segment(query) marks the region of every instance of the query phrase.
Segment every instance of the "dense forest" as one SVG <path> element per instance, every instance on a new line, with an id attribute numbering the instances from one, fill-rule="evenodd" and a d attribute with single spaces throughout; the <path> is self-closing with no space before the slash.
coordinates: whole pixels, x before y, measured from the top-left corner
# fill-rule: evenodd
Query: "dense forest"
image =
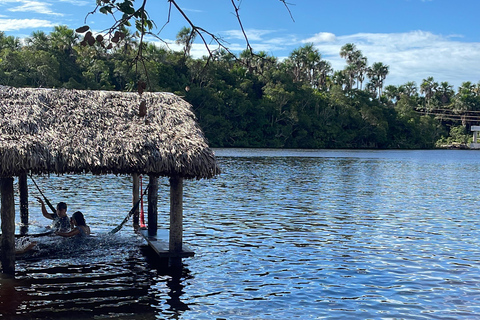
<path id="1" fill-rule="evenodd" d="M 313 45 L 307 44 L 295 50 L 283 62 L 262 52 L 254 53 L 246 50 L 237 56 L 223 49 L 212 52 L 211 56 L 198 59 L 192 58 L 189 53 L 192 43 L 188 28 L 181 29 L 177 36 L 177 44 L 183 45 L 183 51 L 177 52 L 145 42 L 141 47 L 126 29 L 114 46 L 105 46 L 99 38 L 89 43 L 81 39 L 75 31 L 64 26 L 57 26 L 49 35 L 39 30 L 24 40 L 0 32 L 0 85 L 20 87 L 41 87 L 104 90 L 136 91 L 138 82 L 145 82 L 147 91 L 166 91 L 180 95 L 192 105 L 211 147 L 325 148 L 432 148 L 446 146 L 463 146 L 471 140 L 470 127 L 480 121 L 480 84 L 464 83 L 456 92 L 448 82 L 436 82 L 431 76 L 418 85 L 412 81 L 400 86 L 383 86 L 390 67 L 380 62 L 371 63 L 354 44 L 346 44 L 338 54 L 346 60 L 345 70 L 333 70 L 330 64 Z"/>

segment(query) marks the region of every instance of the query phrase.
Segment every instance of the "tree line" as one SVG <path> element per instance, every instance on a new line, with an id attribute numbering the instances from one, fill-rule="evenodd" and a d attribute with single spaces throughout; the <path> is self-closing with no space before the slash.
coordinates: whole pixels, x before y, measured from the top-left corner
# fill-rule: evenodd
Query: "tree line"
<path id="1" fill-rule="evenodd" d="M 466 144 L 471 140 L 470 127 L 480 121 L 480 84 L 465 82 L 455 91 L 448 82 L 437 82 L 431 77 L 424 79 L 418 87 L 414 81 L 398 86 L 383 86 L 390 67 L 380 62 L 369 63 L 367 58 L 351 43 L 343 46 L 338 54 L 347 61 L 344 70 L 333 70 L 330 64 L 312 44 L 307 44 L 292 51 L 288 58 L 281 61 L 263 52 L 253 53 L 248 49 L 237 56 L 223 49 L 212 51 L 211 56 L 195 59 L 190 56 L 190 49 L 194 41 L 188 28 L 184 28 L 177 34 L 177 41 L 184 49 L 178 52 L 146 42 L 139 45 L 134 36 L 126 28 L 119 33 L 114 45 L 105 45 L 102 38 L 83 39 L 73 30 L 65 26 L 56 26 L 50 34 L 40 31 L 33 32 L 26 40 L 0 33 L 0 84 L 17 87 L 43 87 L 98 90 L 136 91 L 139 83 L 146 83 L 146 90 L 173 92 L 191 103 L 211 147 L 317 148 L 382 148 L 423 149 Z"/>

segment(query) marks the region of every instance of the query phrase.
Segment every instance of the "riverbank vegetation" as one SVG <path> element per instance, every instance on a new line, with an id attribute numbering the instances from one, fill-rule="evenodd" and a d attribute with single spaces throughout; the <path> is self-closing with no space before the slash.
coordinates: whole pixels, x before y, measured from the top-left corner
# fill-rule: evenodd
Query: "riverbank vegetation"
<path id="1" fill-rule="evenodd" d="M 104 46 L 99 38 L 87 44 L 75 31 L 63 26 L 58 26 L 49 34 L 39 31 L 22 40 L 0 32 L 0 85 L 20 87 L 42 87 L 102 90 L 136 91 L 138 83 L 146 83 L 146 90 L 174 92 L 192 104 L 201 126 L 212 147 L 323 148 L 429 148 L 466 145 L 471 138 L 470 127 L 480 121 L 480 84 L 465 82 L 456 90 L 447 82 L 438 82 L 430 76 L 419 84 L 410 82 L 398 86 L 384 85 L 390 67 L 380 62 L 370 62 L 353 43 L 342 47 L 339 55 L 345 59 L 346 67 L 342 70 L 334 70 L 313 45 L 307 44 L 292 51 L 288 58 L 282 61 L 263 52 L 255 53 L 244 51 L 238 57 L 224 50 L 215 51 L 211 57 L 195 59 L 190 56 L 192 41 L 188 29 L 180 30 L 176 42 L 183 46 L 183 51 L 177 52 L 145 42 L 140 49 L 132 35 L 126 30 L 120 34 L 115 46 Z M 141 61 L 136 60 L 138 49 L 142 50 Z"/>

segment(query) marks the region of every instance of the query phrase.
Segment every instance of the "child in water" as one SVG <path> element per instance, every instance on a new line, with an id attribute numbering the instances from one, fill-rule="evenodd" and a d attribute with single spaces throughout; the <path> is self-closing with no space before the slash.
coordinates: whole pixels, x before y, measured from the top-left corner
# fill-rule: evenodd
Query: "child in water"
<path id="1" fill-rule="evenodd" d="M 65 237 L 72 237 L 74 236 L 85 237 L 90 235 L 90 227 L 86 224 L 85 219 L 81 211 L 76 211 L 72 216 L 70 220 L 72 228 L 71 231 L 67 232 L 56 232 L 56 234 Z"/>

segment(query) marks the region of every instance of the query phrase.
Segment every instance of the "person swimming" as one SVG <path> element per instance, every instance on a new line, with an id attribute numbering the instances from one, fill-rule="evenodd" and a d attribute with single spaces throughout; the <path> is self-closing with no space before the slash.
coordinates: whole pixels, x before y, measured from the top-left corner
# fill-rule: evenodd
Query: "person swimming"
<path id="1" fill-rule="evenodd" d="M 79 211 L 76 211 L 72 216 L 70 220 L 70 221 L 72 228 L 69 232 L 65 232 L 57 231 L 56 234 L 61 236 L 64 237 L 72 237 L 76 236 L 81 237 L 86 237 L 90 235 L 91 234 L 90 229 L 90 228 L 86 223 L 83 213 Z"/>

